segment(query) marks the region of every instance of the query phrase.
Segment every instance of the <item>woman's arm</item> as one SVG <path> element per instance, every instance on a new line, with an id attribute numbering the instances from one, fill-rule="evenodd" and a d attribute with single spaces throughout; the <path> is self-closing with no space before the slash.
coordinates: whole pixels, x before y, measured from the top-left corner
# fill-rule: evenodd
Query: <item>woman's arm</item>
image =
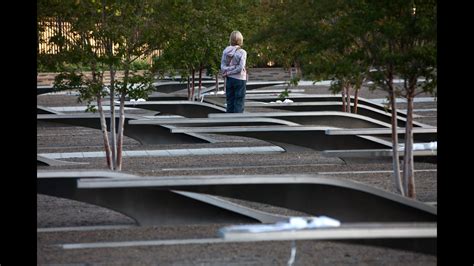
<path id="1" fill-rule="evenodd" d="M 228 72 L 230 70 L 236 69 L 234 68 L 237 66 L 233 65 L 226 65 L 226 56 L 224 52 L 223 52 L 221 60 L 221 63 L 220 68 L 223 73 Z"/>
<path id="2" fill-rule="evenodd" d="M 228 66 L 224 66 L 223 68 L 221 67 L 222 72 L 228 72 L 233 70 L 237 68 L 236 67 L 239 65 L 232 65 Z"/>
<path id="3" fill-rule="evenodd" d="M 246 63 L 246 58 L 247 54 L 245 50 L 240 50 L 242 51 L 241 54 L 242 54 L 240 59 L 239 64 L 235 65 L 235 68 L 230 70 L 227 70 L 226 73 L 228 75 L 236 74 L 241 72 L 245 67 Z M 237 56 L 236 54 L 235 56 Z"/>

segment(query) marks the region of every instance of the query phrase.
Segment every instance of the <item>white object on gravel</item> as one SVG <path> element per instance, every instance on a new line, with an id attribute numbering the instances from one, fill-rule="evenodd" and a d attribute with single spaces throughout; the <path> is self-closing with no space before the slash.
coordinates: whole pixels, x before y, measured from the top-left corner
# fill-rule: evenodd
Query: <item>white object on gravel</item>
<path id="1" fill-rule="evenodd" d="M 295 102 L 290 99 L 285 99 L 284 101 L 278 100 L 269 102 L 272 103 L 291 103 Z"/>
<path id="2" fill-rule="evenodd" d="M 135 99 L 131 99 L 130 102 L 140 102 L 147 101 L 145 99 L 141 98 L 140 98 L 136 100 Z"/>
<path id="3" fill-rule="evenodd" d="M 283 231 L 287 230 L 304 229 L 318 228 L 327 227 L 339 227 L 341 223 L 339 221 L 329 217 L 323 216 L 318 217 L 290 217 L 288 222 L 278 222 L 274 224 L 270 224 L 260 225 L 261 224 L 253 225 L 241 225 L 225 227 L 223 231 L 228 231 L 241 230 L 250 232 L 255 233 L 262 232 Z"/>

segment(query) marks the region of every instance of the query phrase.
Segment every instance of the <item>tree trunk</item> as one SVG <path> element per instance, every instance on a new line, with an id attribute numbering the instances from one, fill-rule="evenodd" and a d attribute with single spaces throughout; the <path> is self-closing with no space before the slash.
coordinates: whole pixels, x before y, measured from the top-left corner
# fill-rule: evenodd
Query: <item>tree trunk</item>
<path id="1" fill-rule="evenodd" d="M 121 171 L 122 166 L 122 162 L 123 140 L 124 130 L 125 116 L 124 107 L 125 97 L 127 93 L 128 82 L 129 72 L 130 60 L 130 56 L 131 55 L 127 54 L 126 62 L 124 72 L 123 82 L 123 86 L 120 98 L 120 108 L 118 133 L 117 146 L 117 166 L 116 170 Z"/>
<path id="2" fill-rule="evenodd" d="M 192 72 L 192 82 L 191 93 L 191 97 L 192 101 L 194 101 L 195 85 L 195 70 L 193 67 Z"/>
<path id="3" fill-rule="evenodd" d="M 346 112 L 346 101 L 345 92 L 345 88 L 343 87 L 341 91 L 342 105 L 342 112 Z"/>
<path id="4" fill-rule="evenodd" d="M 102 99 L 99 92 L 97 96 L 97 101 L 98 111 L 100 116 L 101 130 L 103 135 L 104 145 L 106 157 L 107 165 L 110 170 L 113 170 L 111 154 L 111 149 L 108 136 L 106 120 L 105 118 L 103 109 L 102 104 Z"/>
<path id="5" fill-rule="evenodd" d="M 199 83 L 198 87 L 199 85 L 198 92 L 198 99 L 201 99 L 201 94 L 202 78 L 202 73 L 203 67 L 202 69 L 202 65 L 201 63 L 199 70 Z"/>
<path id="6" fill-rule="evenodd" d="M 358 110 L 357 111 L 358 103 L 358 95 L 360 88 L 361 87 L 357 87 L 355 88 L 354 97 L 354 108 L 353 113 L 357 114 Z"/>
<path id="7" fill-rule="evenodd" d="M 115 72 L 111 63 L 109 64 L 110 82 L 110 115 L 111 113 L 110 122 L 110 128 L 111 136 L 110 140 L 111 144 L 111 154 L 112 170 L 115 170 L 116 166 L 116 138 L 115 119 L 114 96 L 114 84 Z M 111 40 L 107 38 L 103 39 L 104 43 L 105 49 L 106 54 L 109 58 L 113 56 L 113 44 Z M 106 1 L 102 0 L 102 18 L 101 18 L 103 26 L 105 27 L 107 26 L 106 5 Z"/>
<path id="8" fill-rule="evenodd" d="M 347 106 L 346 111 L 349 113 L 351 113 L 351 103 L 350 90 L 351 86 L 348 84 L 347 83 L 346 90 L 346 96 L 347 98 L 346 102 Z"/>
<path id="9" fill-rule="evenodd" d="M 125 121 L 124 104 L 125 100 L 126 92 L 122 92 L 121 94 L 120 101 L 120 108 L 119 123 L 117 141 L 117 155 L 116 170 L 121 171 L 122 165 L 122 157 L 123 145 L 124 125 Z"/>
<path id="10" fill-rule="evenodd" d="M 393 171 L 395 182 L 396 189 L 402 196 L 406 195 L 406 191 L 403 189 L 401 181 L 400 170 L 399 155 L 398 146 L 398 135 L 397 131 L 398 125 L 396 109 L 396 98 L 395 91 L 391 87 L 389 99 L 390 98 L 392 117 L 391 115 L 392 135 L 392 149 L 393 153 L 392 157 L 393 161 Z"/>
<path id="11" fill-rule="evenodd" d="M 404 162 L 403 171 L 404 181 L 406 186 L 407 196 L 411 198 L 416 198 L 414 177 L 413 150 L 413 101 L 414 95 L 408 95 L 407 100 L 407 113 L 405 137 L 405 141 Z"/>
<path id="12" fill-rule="evenodd" d="M 99 91 L 96 96 L 99 115 L 100 117 L 101 131 L 103 135 L 105 153 L 106 155 L 106 160 L 108 168 L 112 170 L 111 154 L 111 150 L 108 136 L 106 120 L 104 114 L 104 112 L 102 104 L 102 99 L 101 92 Z M 92 77 L 93 83 L 99 82 L 98 81 L 98 77 L 97 73 L 96 64 L 97 63 L 93 62 L 91 64 Z M 103 81 L 103 74 L 101 77 L 101 84 Z"/>
<path id="13" fill-rule="evenodd" d="M 116 139 L 116 130 L 115 111 L 115 107 L 114 103 L 115 97 L 115 91 L 114 87 L 115 81 L 114 82 L 115 76 L 115 72 L 112 65 L 109 66 L 110 78 L 110 115 L 111 113 L 110 122 L 111 141 L 112 161 L 112 166 L 114 171 L 116 168 L 116 156 L 117 152 Z"/>
<path id="14" fill-rule="evenodd" d="M 191 91 L 190 84 L 189 71 L 188 73 L 187 80 L 187 85 L 188 99 L 190 102 L 191 98 Z"/>
<path id="15" fill-rule="evenodd" d="M 300 64 L 296 61 L 294 61 L 295 71 L 295 76 L 296 78 L 300 78 L 301 77 L 301 73 L 299 65 Z"/>

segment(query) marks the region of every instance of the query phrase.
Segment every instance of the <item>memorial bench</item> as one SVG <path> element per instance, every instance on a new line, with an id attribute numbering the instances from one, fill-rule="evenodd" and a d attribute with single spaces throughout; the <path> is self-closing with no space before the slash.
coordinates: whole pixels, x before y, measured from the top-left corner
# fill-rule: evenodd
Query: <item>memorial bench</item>
<path id="1" fill-rule="evenodd" d="M 212 118 L 232 119 L 241 118 L 274 118 L 289 121 L 303 125 L 310 126 L 329 126 L 341 128 L 365 128 L 382 127 L 391 128 L 390 124 L 366 116 L 338 111 L 310 111 L 308 112 L 257 112 L 253 113 L 249 112 L 239 113 L 210 113 L 207 117 Z"/>
<path id="2" fill-rule="evenodd" d="M 327 129 L 326 132 L 327 135 L 365 135 L 390 137 L 392 134 L 392 128 L 351 128 L 349 129 Z M 437 128 L 435 127 L 428 128 L 414 127 L 412 129 L 414 140 L 417 142 L 428 142 L 437 141 Z M 405 128 L 397 128 L 397 135 L 405 136 Z"/>
<path id="3" fill-rule="evenodd" d="M 178 93 L 187 94 L 187 82 L 159 82 L 154 84 L 156 91 L 166 93 Z M 252 90 L 260 88 L 284 84 L 287 82 L 283 81 L 249 81 L 246 85 L 246 90 Z M 206 93 L 210 91 L 215 90 L 215 84 L 216 84 L 215 80 L 203 80 L 201 83 L 201 93 Z M 223 91 L 223 81 L 219 79 L 219 88 Z M 197 95 L 198 87 L 198 83 L 195 79 L 195 92 Z"/>
<path id="4" fill-rule="evenodd" d="M 60 114 L 64 114 L 61 112 L 59 112 L 55 110 L 48 107 L 37 105 L 37 114 L 55 114 L 59 115 Z"/>
<path id="5" fill-rule="evenodd" d="M 283 103 L 275 103 L 253 102 L 246 102 L 245 106 L 248 107 L 271 108 L 279 109 L 298 112 L 305 111 L 341 111 L 342 102 L 331 102 L 305 102 Z M 373 118 L 386 123 L 391 123 L 391 114 L 387 112 L 379 110 L 375 108 L 361 104 L 358 104 L 358 114 L 361 115 Z M 397 116 L 397 122 L 399 127 L 404 127 L 406 123 L 406 118 L 401 117 Z M 413 127 L 429 127 L 431 126 L 414 121 L 413 122 Z"/>
<path id="6" fill-rule="evenodd" d="M 342 102 L 342 98 L 340 95 L 326 94 L 291 94 L 286 98 L 296 102 Z M 367 106 L 386 112 L 392 112 L 386 106 L 374 102 L 369 99 L 361 97 L 358 97 L 358 106 L 361 104 Z M 248 95 L 245 100 L 253 101 L 266 102 L 270 102 L 278 100 L 278 95 Z M 399 110 L 397 110 L 397 116 L 400 116 L 406 118 L 406 113 Z M 351 96 L 352 108 L 355 100 L 354 96 Z"/>
<path id="7" fill-rule="evenodd" d="M 269 142 L 281 147 L 287 151 L 294 151 L 310 149 L 320 151 L 324 150 L 345 149 L 387 149 L 392 147 L 390 142 L 383 140 L 379 138 L 370 136 L 348 135 L 326 135 L 325 131 L 333 127 L 307 126 L 283 126 L 271 125 L 269 126 L 236 126 L 214 127 L 176 127 L 172 129 L 172 133 L 202 133 L 230 135 L 254 138 Z"/>
<path id="8" fill-rule="evenodd" d="M 423 253 L 431 255 L 436 255 L 437 251 L 437 222 L 423 223 L 388 223 L 344 223 L 337 227 L 328 227 L 308 229 L 277 230 L 273 231 L 254 232 L 234 226 L 223 227 L 219 231 L 219 236 L 226 242 L 250 242 L 275 241 L 319 240 L 343 242 L 345 243 L 367 245 Z"/>
<path id="9" fill-rule="evenodd" d="M 262 88 L 275 86 L 276 85 L 281 85 L 287 83 L 284 81 L 247 81 L 246 86 L 246 91 L 249 92 Z M 215 81 L 214 84 L 207 86 L 203 87 L 202 85 L 201 89 L 201 95 L 205 95 L 211 92 L 216 90 Z M 218 88 L 218 90 L 223 91 L 224 89 L 224 85 L 223 83 L 219 83 Z M 185 86 L 182 91 L 177 91 L 177 93 L 183 93 L 183 94 L 187 93 L 187 90 Z M 197 96 L 198 91 L 198 87 L 196 85 L 195 90 L 195 95 Z"/>
<path id="10" fill-rule="evenodd" d="M 299 126 L 299 124 L 284 120 L 271 118 L 235 118 L 231 119 L 223 118 L 188 118 L 184 117 L 176 118 L 161 118 L 158 117 L 150 119 L 142 119 L 130 120 L 128 124 L 135 125 L 174 125 L 183 126 L 181 125 L 190 126 L 242 126 L 265 125 L 278 125 L 295 126 Z"/>
<path id="11" fill-rule="evenodd" d="M 219 199 L 214 197 L 214 202 L 203 194 L 239 199 L 273 205 L 314 215 L 325 215 L 338 220 L 342 223 L 379 222 L 436 222 L 437 209 L 433 206 L 392 193 L 359 183 L 341 179 L 329 178 L 319 175 L 233 175 L 144 177 L 115 172 L 87 170 L 79 171 L 37 171 L 37 193 L 86 202 L 112 209 L 131 217 L 141 225 L 150 225 L 237 222 L 274 221 L 282 220 L 282 216 L 258 213 L 247 207 L 237 206 L 233 203 L 219 204 Z"/>
<path id="12" fill-rule="evenodd" d="M 387 162 L 392 160 L 393 154 L 393 149 L 349 149 L 347 150 L 325 150 L 320 153 L 324 156 L 331 157 L 335 157 L 339 158 L 347 163 L 350 162 L 365 162 L 368 158 L 372 162 L 375 160 L 379 161 L 383 161 Z M 413 150 L 414 162 L 420 162 L 437 163 L 437 150 Z M 399 151 L 399 157 L 403 157 L 404 153 Z"/>
<path id="13" fill-rule="evenodd" d="M 290 93 L 288 97 L 284 97 L 291 100 L 294 102 L 342 102 L 341 96 L 329 94 L 312 94 Z M 247 93 L 246 98 L 247 102 L 275 102 L 280 99 L 279 94 L 282 91 L 274 90 L 269 92 L 275 92 L 272 94 L 265 94 Z M 386 106 L 374 102 L 369 99 L 358 97 L 358 105 L 362 104 L 385 112 L 389 112 L 391 110 L 386 108 Z M 225 101 L 225 95 L 214 95 L 210 96 L 205 96 L 204 101 L 218 105 L 224 107 Z M 397 115 L 406 118 L 406 113 L 399 110 L 397 110 Z M 355 97 L 351 96 L 352 103 Z M 290 90 L 293 92 L 297 92 L 297 90 Z M 414 114 L 415 119 L 418 115 Z M 342 109 L 338 110 L 342 112 Z"/>
<path id="14" fill-rule="evenodd" d="M 138 119 L 143 119 L 143 116 L 127 114 L 125 118 L 124 129 L 124 135 L 136 140 L 142 144 L 154 145 L 159 144 L 178 144 L 201 143 L 212 143 L 216 141 L 211 138 L 196 134 L 192 133 L 176 134 L 170 133 L 173 126 L 161 125 L 137 125 L 129 124 L 130 121 Z M 99 114 L 87 113 L 83 114 L 58 115 L 52 114 L 37 115 L 37 122 L 57 123 L 76 126 L 89 127 L 87 128 L 101 129 L 101 123 L 99 118 Z M 110 114 L 106 113 L 107 128 L 110 132 Z M 118 116 L 116 126 L 118 129 Z"/>
<path id="15" fill-rule="evenodd" d="M 196 118 L 203 118 L 207 117 L 211 113 L 224 113 L 227 111 L 225 109 L 208 103 L 194 102 L 185 100 L 183 101 L 156 101 L 134 102 L 126 101 L 125 104 L 126 107 L 131 107 L 157 111 L 163 114 L 169 114 L 180 115 L 185 117 Z"/>
<path id="16" fill-rule="evenodd" d="M 75 90 L 73 89 L 68 89 L 70 88 L 62 89 L 54 88 L 54 86 L 52 85 L 40 85 L 38 86 L 37 87 L 37 96 L 39 95 L 56 92 L 62 91 L 66 91 Z"/>
<path id="17" fill-rule="evenodd" d="M 58 160 L 49 158 L 39 155 L 37 155 L 37 166 L 57 166 L 70 165 L 74 165 L 89 164 L 86 162 L 73 162 Z"/>
<path id="18" fill-rule="evenodd" d="M 153 84 L 155 88 L 155 91 L 165 93 L 178 93 L 179 91 L 186 90 L 187 88 L 187 81 L 180 82 L 178 81 L 167 81 L 165 82 L 156 82 Z M 201 84 L 204 85 L 210 86 L 214 84 L 215 86 L 215 80 L 203 80 Z M 196 82 L 195 85 L 197 84 Z"/>

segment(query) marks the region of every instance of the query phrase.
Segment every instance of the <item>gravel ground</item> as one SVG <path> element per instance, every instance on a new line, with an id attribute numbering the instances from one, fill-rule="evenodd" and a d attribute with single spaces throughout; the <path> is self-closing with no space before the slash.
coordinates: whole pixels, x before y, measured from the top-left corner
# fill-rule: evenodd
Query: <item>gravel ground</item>
<path id="1" fill-rule="evenodd" d="M 37 201 L 37 228 L 46 228 L 88 226 L 130 225 L 130 228 L 76 231 L 72 230 L 57 232 L 37 232 L 37 260 L 40 265 L 205 265 L 286 265 L 290 254 L 290 241 L 277 242 L 197 244 L 65 250 L 59 244 L 77 243 L 171 239 L 216 238 L 218 229 L 225 224 L 173 226 L 150 226 L 136 227 L 132 219 L 114 211 L 84 203 L 38 194 Z M 355 162 L 345 162 L 337 158 L 324 157 L 320 153 L 307 151 L 264 154 L 162 157 L 124 157 L 123 171 L 139 175 L 156 176 L 230 174 L 323 174 L 329 177 L 345 179 L 359 182 L 393 192 L 393 184 L 390 172 L 363 174 L 357 171 L 391 171 L 391 162 L 386 160 L 363 160 Z M 411 252 L 331 241 L 297 241 L 296 265 L 437 265 L 437 257 Z M 37 131 L 38 153 L 57 152 L 102 151 L 102 139 L 98 130 L 77 127 L 47 126 L 38 124 Z M 124 138 L 124 150 L 178 149 L 191 148 L 257 146 L 270 146 L 268 142 L 247 138 L 208 134 L 220 142 L 209 144 L 173 145 L 141 145 L 133 139 Z M 437 164 L 417 162 L 415 168 L 417 199 L 426 202 L 437 202 Z M 39 105 L 50 106 L 69 106 L 78 105 L 74 95 L 43 95 L 37 97 Z M 88 163 L 84 165 L 55 167 L 37 166 L 40 169 L 106 169 L 105 159 L 101 158 L 75 159 L 67 160 Z M 269 212 L 287 215 L 306 215 L 292 210 L 251 202 L 232 200 L 244 205 Z M 436 126 L 436 112 L 419 112 L 422 116 L 417 121 Z M 300 86 L 308 93 L 328 93 L 326 87 Z M 383 92 L 370 93 L 362 89 L 360 97 L 373 98 L 384 98 Z M 423 103 L 418 107 L 416 103 L 415 108 L 436 108 L 436 103 Z"/>

